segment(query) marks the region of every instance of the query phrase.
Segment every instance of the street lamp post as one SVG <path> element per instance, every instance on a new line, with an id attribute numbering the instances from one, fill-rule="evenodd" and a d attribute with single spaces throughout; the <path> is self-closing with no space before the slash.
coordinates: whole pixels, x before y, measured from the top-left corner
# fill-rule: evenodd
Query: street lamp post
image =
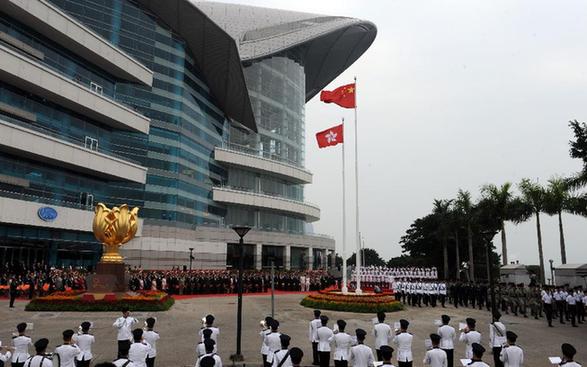
<path id="1" fill-rule="evenodd" d="M 242 279 L 244 263 L 244 243 L 243 239 L 246 234 L 250 231 L 251 227 L 245 226 L 235 226 L 231 228 L 236 232 L 239 237 L 239 259 L 238 282 L 237 314 L 237 332 L 236 351 L 235 355 L 231 356 L 232 362 L 239 362 L 244 360 L 241 351 L 241 344 L 242 322 Z"/>
<path id="2" fill-rule="evenodd" d="M 492 317 L 493 322 L 496 322 L 495 317 L 497 309 L 496 305 L 495 290 L 493 271 L 493 266 L 490 255 L 491 253 L 490 248 L 492 240 L 497 232 L 493 230 L 483 230 L 481 234 L 485 242 L 489 280 L 491 301 Z"/>
<path id="3" fill-rule="evenodd" d="M 556 285 L 554 275 L 553 259 L 549 259 L 550 266 L 551 278 L 552 285 Z"/>
<path id="4" fill-rule="evenodd" d="M 274 318 L 274 304 L 275 278 L 275 259 L 273 256 L 271 259 L 271 317 Z"/>
<path id="5" fill-rule="evenodd" d="M 190 252 L 190 256 L 189 269 L 191 273 L 192 270 L 192 263 L 194 258 L 193 256 L 193 252 L 194 248 L 189 248 Z"/>

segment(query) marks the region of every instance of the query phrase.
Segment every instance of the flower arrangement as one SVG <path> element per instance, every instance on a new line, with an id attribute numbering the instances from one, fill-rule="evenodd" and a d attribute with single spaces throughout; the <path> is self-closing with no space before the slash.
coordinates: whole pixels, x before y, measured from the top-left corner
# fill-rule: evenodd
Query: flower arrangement
<path id="1" fill-rule="evenodd" d="M 301 305 L 308 307 L 339 311 L 344 311 L 364 313 L 375 313 L 379 311 L 390 312 L 402 310 L 403 308 L 401 303 L 395 300 L 395 296 L 388 294 L 380 294 L 370 293 L 357 295 L 353 294 L 345 294 L 335 291 L 320 291 L 317 293 L 311 294 L 307 296 L 301 301 Z"/>
<path id="2" fill-rule="evenodd" d="M 96 295 L 79 291 L 69 291 L 65 292 L 55 292 L 47 296 L 35 298 L 24 309 L 28 311 L 80 311 L 84 312 L 99 311 L 110 311 L 119 310 L 124 306 L 128 307 L 131 311 L 164 311 L 169 309 L 174 303 L 174 299 L 170 297 L 164 292 L 149 291 L 134 293 L 127 293 L 121 296 L 114 294 L 106 294 L 101 298 L 97 298 Z"/>

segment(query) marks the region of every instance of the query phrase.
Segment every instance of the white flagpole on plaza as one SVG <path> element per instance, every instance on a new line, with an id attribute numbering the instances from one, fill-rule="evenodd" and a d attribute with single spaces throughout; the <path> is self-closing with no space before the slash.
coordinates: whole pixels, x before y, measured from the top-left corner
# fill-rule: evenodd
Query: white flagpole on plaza
<path id="1" fill-rule="evenodd" d="M 346 241 L 346 190 L 345 167 L 345 146 L 346 142 L 343 140 L 342 147 L 342 204 L 343 208 L 342 213 L 342 219 L 343 223 L 342 228 L 343 233 L 342 236 L 342 255 L 343 259 L 342 278 L 342 285 L 341 289 L 343 294 L 348 294 L 347 277 L 347 264 Z M 343 139 L 345 134 L 344 131 L 344 118 L 342 119 L 343 135 Z"/>
<path id="2" fill-rule="evenodd" d="M 355 106 L 354 110 L 355 120 L 355 183 L 356 205 L 356 250 L 357 248 L 356 257 L 356 288 L 355 293 L 360 294 L 362 293 L 361 284 L 361 241 L 360 237 L 359 214 L 359 177 L 358 154 L 358 133 L 357 110 L 357 79 L 355 75 L 354 80 L 354 84 Z"/>

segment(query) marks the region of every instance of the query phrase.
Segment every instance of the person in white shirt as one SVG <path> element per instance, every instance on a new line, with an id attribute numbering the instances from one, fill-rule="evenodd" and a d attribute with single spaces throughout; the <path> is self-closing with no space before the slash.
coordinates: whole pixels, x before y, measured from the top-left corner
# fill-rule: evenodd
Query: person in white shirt
<path id="1" fill-rule="evenodd" d="M 54 367 L 52 360 L 46 355 L 46 350 L 49 343 L 49 339 L 43 338 L 36 341 L 34 345 L 36 351 L 36 355 L 29 358 L 26 361 L 23 365 L 27 367 Z M 15 366 L 13 363 L 11 366 Z"/>
<path id="2" fill-rule="evenodd" d="M 330 341 L 333 335 L 333 331 L 327 327 L 328 320 L 328 316 L 322 315 L 320 316 L 321 326 L 317 330 L 318 345 L 319 361 L 321 367 L 329 367 L 330 354 L 331 350 Z"/>
<path id="3" fill-rule="evenodd" d="M 350 353 L 349 363 L 354 367 L 374 367 L 374 358 L 372 350 L 368 346 L 364 345 L 366 335 L 366 331 L 362 329 L 357 329 L 355 330 L 358 345 L 352 347 Z"/>
<path id="4" fill-rule="evenodd" d="M 148 343 L 144 341 L 143 336 L 143 330 L 138 328 L 132 331 L 133 339 L 134 342 L 131 344 L 128 355 L 128 359 L 131 360 L 136 367 L 146 367 L 146 360 L 151 347 Z"/>
<path id="5" fill-rule="evenodd" d="M 279 321 L 274 319 L 271 323 L 271 332 L 265 336 L 264 343 L 267 347 L 269 352 L 268 357 L 268 363 L 270 358 L 270 354 L 277 352 L 281 349 L 280 333 L 278 331 L 279 325 Z"/>
<path id="6" fill-rule="evenodd" d="M 132 326 L 139 322 L 135 317 L 130 317 L 130 313 L 128 307 L 122 308 L 122 317 L 120 317 L 113 323 L 113 327 L 118 329 L 117 335 L 118 347 L 118 358 L 122 357 L 121 351 L 125 349 L 129 350 L 132 338 Z"/>
<path id="7" fill-rule="evenodd" d="M 72 338 L 74 334 L 73 330 L 68 329 L 68 330 L 63 331 L 63 344 L 57 347 L 55 350 L 53 358 L 58 358 L 59 362 L 59 367 L 75 367 L 75 359 L 81 352 L 78 346 L 72 343 Z"/>
<path id="8" fill-rule="evenodd" d="M 374 325 L 373 334 L 375 338 L 375 342 L 376 356 L 378 361 L 382 360 L 380 349 L 381 346 L 390 344 L 390 340 L 392 337 L 391 327 L 384 322 L 386 317 L 385 313 L 381 311 L 377 313 L 377 317 L 378 323 Z"/>
<path id="9" fill-rule="evenodd" d="M 14 349 L 11 360 L 11 366 L 18 367 L 23 367 L 25 362 L 30 356 L 29 352 L 29 348 L 32 344 L 31 338 L 25 335 L 27 324 L 25 323 L 19 323 L 17 326 L 18 335 L 12 339 L 12 342 Z"/>
<path id="10" fill-rule="evenodd" d="M 0 362 L 2 362 L 0 365 L 4 366 L 10 360 L 12 355 L 11 348 L 3 346 L 0 346 Z M 5 351 L 5 353 L 2 352 Z"/>
<path id="11" fill-rule="evenodd" d="M 261 344 L 261 352 L 263 364 L 264 367 L 270 367 L 268 364 L 267 359 L 268 353 L 269 355 L 269 350 L 267 346 L 264 342 L 266 336 L 271 333 L 270 325 L 273 319 L 272 317 L 268 316 L 267 316 L 262 324 L 263 327 L 259 334 L 261 338 L 262 343 Z M 199 358 L 200 354 L 198 354 Z"/>
<path id="12" fill-rule="evenodd" d="M 206 360 L 208 357 L 213 358 L 214 362 L 214 367 L 222 367 L 222 363 L 221 359 L 219 355 L 213 352 L 215 344 L 214 340 L 210 339 L 204 342 L 206 350 L 206 354 L 199 358 L 196 363 L 195 367 L 205 367 L 205 362 L 203 365 L 202 361 Z"/>
<path id="13" fill-rule="evenodd" d="M 330 340 L 334 345 L 335 350 L 334 355 L 334 363 L 335 367 L 348 367 L 348 360 L 350 356 L 350 349 L 352 345 L 352 337 L 345 332 L 346 324 L 345 320 L 338 320 L 337 323 L 338 331 L 334 333 Z"/>
<path id="14" fill-rule="evenodd" d="M 566 300 L 569 317 L 572 324 L 572 327 L 578 327 L 576 324 L 576 298 L 571 291 L 566 297 Z"/>
<path id="15" fill-rule="evenodd" d="M 494 362 L 494 367 L 503 367 L 503 364 L 500 358 L 500 354 L 502 348 L 506 342 L 506 328 L 504 324 L 500 322 L 501 315 L 497 310 L 493 317 L 493 322 L 489 326 L 489 331 L 490 345 L 492 349 Z"/>
<path id="16" fill-rule="evenodd" d="M 205 341 L 207 340 L 211 340 L 212 330 L 208 329 L 204 329 L 206 330 L 203 330 L 203 334 L 204 340 L 198 344 L 196 348 L 196 352 L 197 358 L 199 358 L 205 354 L 206 354 L 205 345 Z M 213 352 L 217 354 L 217 350 L 215 345 Z"/>
<path id="17" fill-rule="evenodd" d="M 440 348 L 446 352 L 447 358 L 447 367 L 453 367 L 454 355 L 454 340 L 456 336 L 455 328 L 449 325 L 450 319 L 449 315 L 442 315 L 441 317 L 443 325 L 438 328 L 437 333 L 441 337 L 440 344 Z"/>
<path id="18" fill-rule="evenodd" d="M 81 335 L 74 335 L 73 340 L 80 350 L 80 353 L 76 357 L 76 362 L 78 367 L 89 367 L 91 361 L 93 357 L 92 352 L 92 345 L 95 341 L 95 337 L 89 333 L 91 322 L 86 321 L 81 324 Z"/>
<path id="19" fill-rule="evenodd" d="M 216 365 L 216 360 L 214 357 L 206 355 L 200 360 L 198 360 L 199 364 L 199 367 L 215 367 Z"/>
<path id="20" fill-rule="evenodd" d="M 574 357 L 576 353 L 576 350 L 571 344 L 565 343 L 561 345 L 561 349 L 563 357 L 561 362 L 560 365 L 566 367 L 581 367 L 581 365 L 573 360 Z"/>
<path id="21" fill-rule="evenodd" d="M 127 348 L 123 346 L 123 349 L 119 351 L 122 355 L 112 362 L 116 367 L 136 367 L 136 365 L 128 358 L 128 354 L 130 346 Z"/>
<path id="22" fill-rule="evenodd" d="M 275 353 L 272 353 L 268 358 L 271 362 L 273 367 L 292 367 L 292 363 L 291 361 L 289 347 L 291 339 L 288 335 L 284 334 L 280 335 L 281 346 L 281 350 Z"/>
<path id="23" fill-rule="evenodd" d="M 482 357 L 485 351 L 485 349 L 481 344 L 477 343 L 473 343 L 471 347 L 472 351 L 472 356 L 471 361 L 468 365 L 468 366 L 475 367 L 488 367 L 490 366 L 482 361 Z"/>
<path id="24" fill-rule="evenodd" d="M 500 361 L 503 362 L 504 367 L 522 367 L 524 359 L 524 355 L 523 351 L 520 347 L 516 345 L 517 337 L 515 333 L 511 331 L 507 331 L 506 335 L 507 337 L 507 343 L 502 349 L 499 356 Z"/>
<path id="25" fill-rule="evenodd" d="M 459 340 L 460 341 L 465 343 L 465 359 L 473 359 L 473 352 L 472 347 L 473 343 L 481 344 L 481 334 L 475 330 L 476 320 L 471 318 L 467 318 L 466 321 L 467 325 L 460 335 Z"/>
<path id="26" fill-rule="evenodd" d="M 381 346 L 380 351 L 381 349 L 381 355 L 383 359 L 383 364 L 380 366 L 393 367 L 394 367 L 391 361 L 394 349 L 392 347 L 387 345 L 383 345 L 385 346 Z"/>
<path id="27" fill-rule="evenodd" d="M 411 347 L 412 345 L 413 336 L 409 333 L 407 331 L 409 324 L 408 320 L 402 319 L 400 321 L 400 330 L 394 338 L 393 342 L 398 348 L 397 353 L 398 367 L 412 367 L 412 363 L 413 359 Z"/>
<path id="28" fill-rule="evenodd" d="M 552 323 L 553 317 L 553 296 L 549 288 L 548 290 L 543 291 L 541 298 L 542 298 L 543 307 L 545 312 L 548 324 L 549 327 L 553 327 Z"/>
<path id="29" fill-rule="evenodd" d="M 303 351 L 299 348 L 295 347 L 290 349 L 290 358 L 292 363 L 292 367 L 300 367 L 303 356 Z"/>
<path id="30" fill-rule="evenodd" d="M 206 326 L 201 329 L 200 328 L 199 334 L 202 341 L 203 341 L 203 330 L 209 329 L 213 331 L 212 332 L 211 339 L 215 341 L 216 345 L 216 350 L 218 350 L 218 338 L 219 332 L 220 334 L 219 328 L 213 326 L 214 320 L 215 322 L 215 318 L 213 315 L 209 314 L 205 316 L 205 325 Z"/>
<path id="31" fill-rule="evenodd" d="M 160 335 L 154 331 L 154 325 L 156 321 L 154 317 L 150 317 L 146 319 L 146 324 L 147 330 L 143 334 L 143 339 L 150 345 L 150 349 L 147 356 L 146 361 L 146 367 L 154 367 L 155 363 L 155 359 L 157 354 L 157 349 L 156 345 L 158 340 L 160 339 Z"/>
<path id="32" fill-rule="evenodd" d="M 430 334 L 430 338 L 432 345 L 432 349 L 427 351 L 424 358 L 423 363 L 432 367 L 447 367 L 448 363 L 447 354 L 444 350 L 440 349 L 441 336 L 437 334 Z"/>
<path id="33" fill-rule="evenodd" d="M 314 319 L 309 322 L 309 326 L 308 335 L 312 346 L 313 358 L 312 365 L 319 366 L 318 343 L 317 334 L 317 330 L 321 325 L 320 316 L 322 311 L 318 310 L 314 310 L 313 315 L 314 313 Z"/>

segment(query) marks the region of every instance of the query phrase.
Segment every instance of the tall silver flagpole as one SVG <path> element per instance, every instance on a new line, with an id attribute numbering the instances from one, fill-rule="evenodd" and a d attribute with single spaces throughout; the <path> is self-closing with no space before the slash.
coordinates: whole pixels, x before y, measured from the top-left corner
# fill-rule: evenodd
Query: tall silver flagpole
<path id="1" fill-rule="evenodd" d="M 343 133 L 342 154 L 342 204 L 343 208 L 342 213 L 342 219 L 343 223 L 342 227 L 343 233 L 342 246 L 343 268 L 342 285 L 341 289 L 344 295 L 348 293 L 347 266 L 346 239 L 346 190 L 345 167 L 345 149 L 344 134 L 345 136 L 344 127 L 344 117 L 342 120 Z"/>
<path id="2" fill-rule="evenodd" d="M 360 237 L 359 214 L 359 177 L 358 154 L 358 133 L 357 110 L 357 79 L 355 75 L 354 80 L 355 107 L 354 111 L 355 117 L 355 183 L 356 205 L 356 250 L 357 248 L 356 257 L 356 294 L 362 294 L 361 283 L 361 241 Z"/>

